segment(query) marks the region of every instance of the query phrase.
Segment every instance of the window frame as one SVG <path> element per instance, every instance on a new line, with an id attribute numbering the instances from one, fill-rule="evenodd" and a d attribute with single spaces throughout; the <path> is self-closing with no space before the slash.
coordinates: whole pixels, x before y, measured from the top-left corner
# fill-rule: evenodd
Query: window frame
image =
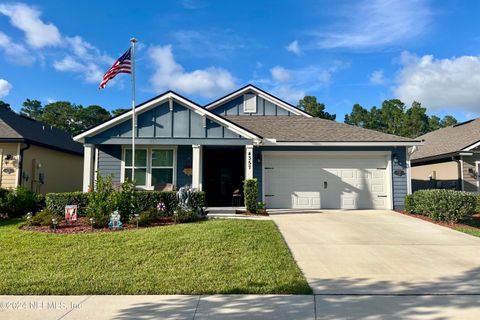
<path id="1" fill-rule="evenodd" d="M 172 185 L 176 186 L 177 174 L 177 146 L 170 146 L 160 145 L 158 146 L 136 146 L 135 150 L 146 150 L 147 164 L 146 162 L 146 185 L 137 185 L 138 188 L 146 190 L 152 190 L 155 188 L 152 184 L 152 168 L 156 169 L 158 168 L 173 169 L 172 181 Z M 153 150 L 173 150 L 173 167 L 164 167 L 152 166 L 152 160 Z M 125 163 L 126 150 L 130 150 L 132 149 L 131 145 L 122 145 L 121 170 L 121 183 L 125 182 L 125 169 L 132 168 L 131 166 L 126 166 Z M 144 167 L 139 167 L 135 164 L 135 168 L 139 169 L 143 169 Z"/>
<path id="2" fill-rule="evenodd" d="M 254 114 L 252 113 L 257 113 L 257 107 L 258 109 L 257 103 L 258 105 L 257 97 L 258 96 L 253 93 L 245 93 L 244 95 L 243 108 L 243 112 L 245 113 Z M 248 109 L 248 105 L 247 100 L 250 101 L 250 100 L 253 101 L 253 106 L 251 110 Z"/>

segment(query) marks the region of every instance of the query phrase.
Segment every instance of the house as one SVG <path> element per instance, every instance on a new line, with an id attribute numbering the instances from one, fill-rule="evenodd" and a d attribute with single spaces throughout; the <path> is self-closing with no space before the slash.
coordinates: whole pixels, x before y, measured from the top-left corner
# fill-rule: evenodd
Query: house
<path id="1" fill-rule="evenodd" d="M 258 201 L 265 201 L 268 208 L 296 208 L 301 209 L 324 208 L 368 208 L 389 209 L 403 206 L 403 197 L 410 191 L 408 147 L 419 145 L 419 141 L 387 134 L 313 117 L 303 111 L 252 85 L 248 85 L 205 106 L 200 105 L 174 92 L 169 91 L 137 106 L 136 111 L 137 118 L 135 168 L 132 168 L 131 126 L 132 110 L 77 135 L 74 139 L 84 144 L 85 152 L 84 175 L 84 191 L 92 185 L 95 171 L 99 170 L 102 175 L 112 175 L 114 182 L 120 183 L 135 170 L 135 180 L 140 187 L 146 189 L 162 188 L 167 182 L 178 186 L 188 185 L 206 191 L 207 206 L 232 206 L 232 193 L 242 189 L 242 181 L 246 178 L 257 178 L 259 185 Z"/>
<path id="2" fill-rule="evenodd" d="M 417 138 L 423 140 L 425 145 L 415 148 L 411 156 L 412 168 L 412 182 L 414 190 L 433 188 L 450 188 L 472 192 L 479 192 L 479 182 L 478 177 L 480 157 L 480 118 L 478 118 L 434 131 Z"/>
<path id="3" fill-rule="evenodd" d="M 29 190 L 40 193 L 55 192 L 78 191 L 82 189 L 83 148 L 81 144 L 74 142 L 72 138 L 68 133 L 32 119 L 20 115 L 10 110 L 0 109 L 0 188 L 14 189 L 21 185 Z"/>

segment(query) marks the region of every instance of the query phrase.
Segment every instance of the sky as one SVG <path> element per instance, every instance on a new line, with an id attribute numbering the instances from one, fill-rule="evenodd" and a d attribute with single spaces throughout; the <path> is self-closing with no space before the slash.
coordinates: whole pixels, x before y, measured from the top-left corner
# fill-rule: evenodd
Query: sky
<path id="1" fill-rule="evenodd" d="M 356 102 L 367 108 L 380 105 L 384 99 L 398 98 L 410 105 L 412 101 L 420 101 L 430 114 L 441 116 L 451 114 L 461 121 L 480 116 L 480 1 L 456 0 L 370 0 L 348 1 L 329 0 L 235 1 L 192 0 L 162 1 L 40 1 L 8 2 L 0 0 L 0 97 L 18 111 L 25 98 L 38 99 L 44 104 L 56 101 L 68 101 L 86 106 L 96 104 L 110 109 L 131 107 L 131 79 L 129 75 L 119 75 L 102 90 L 97 89 L 101 78 L 115 60 L 127 50 L 131 36 L 138 38 L 136 61 L 137 104 L 168 90 L 173 90 L 201 104 L 206 104 L 249 83 L 253 84 L 295 105 L 304 95 L 313 95 L 325 104 L 328 112 L 337 114 L 337 120 L 342 121 Z"/>

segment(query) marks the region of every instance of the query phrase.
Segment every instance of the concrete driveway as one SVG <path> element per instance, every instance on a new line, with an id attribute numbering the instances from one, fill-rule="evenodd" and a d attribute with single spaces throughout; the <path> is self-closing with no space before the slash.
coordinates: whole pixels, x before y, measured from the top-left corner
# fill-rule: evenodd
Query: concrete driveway
<path id="1" fill-rule="evenodd" d="M 375 211 L 329 211 L 314 213 L 297 213 L 273 214 L 271 217 L 278 226 L 308 282 L 316 294 L 365 295 L 405 294 L 410 295 L 428 295 L 451 294 L 476 295 L 480 301 L 480 243 L 480 239 L 437 225 L 390 211 Z"/>

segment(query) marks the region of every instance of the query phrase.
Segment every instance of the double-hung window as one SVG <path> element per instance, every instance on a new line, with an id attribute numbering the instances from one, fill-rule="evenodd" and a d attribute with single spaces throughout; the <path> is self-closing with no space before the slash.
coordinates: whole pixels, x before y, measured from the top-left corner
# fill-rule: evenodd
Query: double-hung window
<path id="1" fill-rule="evenodd" d="M 176 155 L 175 148 L 152 147 L 142 148 L 135 149 L 135 177 L 134 177 L 137 186 L 149 189 L 162 185 L 169 184 L 175 184 L 175 167 Z M 132 149 L 124 149 L 124 162 L 123 181 L 131 179 L 133 167 L 132 166 Z"/>
<path id="2" fill-rule="evenodd" d="M 135 149 L 135 173 L 134 178 L 136 185 L 141 186 L 147 186 L 147 149 Z M 124 180 L 129 179 L 127 180 L 131 181 L 132 174 L 132 149 L 125 149 L 125 155 L 124 162 L 125 160 L 124 173 Z"/>

